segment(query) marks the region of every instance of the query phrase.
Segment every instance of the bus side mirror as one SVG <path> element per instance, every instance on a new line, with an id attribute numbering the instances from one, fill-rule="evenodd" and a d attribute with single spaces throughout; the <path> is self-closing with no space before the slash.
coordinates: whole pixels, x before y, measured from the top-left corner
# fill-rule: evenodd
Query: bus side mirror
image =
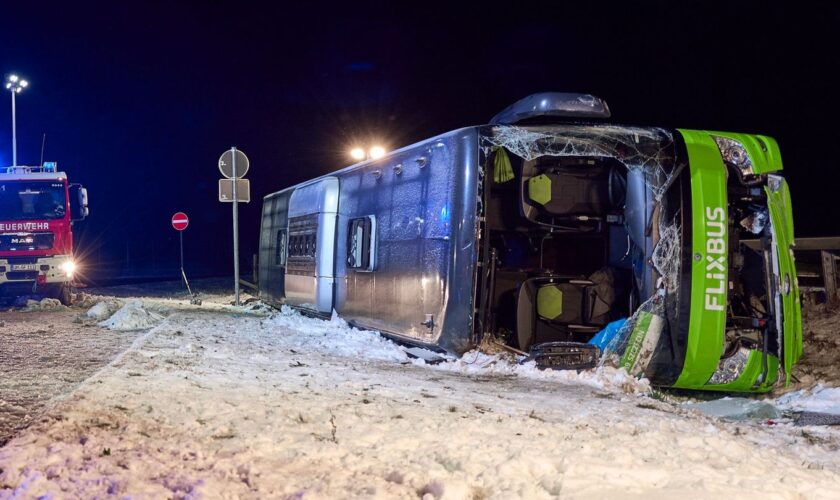
<path id="1" fill-rule="evenodd" d="M 88 194 L 86 188 L 79 184 L 71 184 L 69 187 L 70 191 L 71 211 L 71 219 L 74 221 L 80 221 L 85 219 L 89 215 L 88 200 Z"/>

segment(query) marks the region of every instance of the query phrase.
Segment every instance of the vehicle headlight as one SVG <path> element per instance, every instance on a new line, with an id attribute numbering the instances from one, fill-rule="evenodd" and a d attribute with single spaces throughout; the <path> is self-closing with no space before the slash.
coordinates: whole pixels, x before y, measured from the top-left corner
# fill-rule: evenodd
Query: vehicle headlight
<path id="1" fill-rule="evenodd" d="M 753 166 L 751 159 L 743 144 L 736 140 L 724 137 L 716 136 L 712 136 L 716 143 L 720 151 L 723 160 L 730 166 L 735 168 L 744 176 L 750 176 L 754 175 Z"/>
<path id="2" fill-rule="evenodd" d="M 72 261 L 66 261 L 60 265 L 61 270 L 66 273 L 68 277 L 72 277 L 76 269 L 76 264 Z"/>

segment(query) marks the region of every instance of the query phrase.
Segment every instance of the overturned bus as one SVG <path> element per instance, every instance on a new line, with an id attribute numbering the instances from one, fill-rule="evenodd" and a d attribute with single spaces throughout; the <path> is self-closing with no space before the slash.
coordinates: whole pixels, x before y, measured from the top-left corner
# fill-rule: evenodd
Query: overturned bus
<path id="1" fill-rule="evenodd" d="M 609 110 L 603 99 L 583 94 L 545 93 L 529 96 L 499 113 L 488 125 L 458 129 L 266 196 L 262 213 L 259 261 L 259 291 L 262 299 L 324 316 L 335 311 L 350 323 L 413 344 L 460 355 L 488 339 L 531 354 L 543 346 L 587 346 L 598 340 L 600 359 L 647 377 L 656 385 L 693 389 L 758 392 L 770 390 L 778 380 L 790 380 L 791 368 L 801 356 L 802 337 L 799 295 L 792 251 L 793 231 L 790 198 L 776 141 L 766 135 L 609 125 Z M 747 238 L 761 241 L 756 251 L 741 242 Z"/>

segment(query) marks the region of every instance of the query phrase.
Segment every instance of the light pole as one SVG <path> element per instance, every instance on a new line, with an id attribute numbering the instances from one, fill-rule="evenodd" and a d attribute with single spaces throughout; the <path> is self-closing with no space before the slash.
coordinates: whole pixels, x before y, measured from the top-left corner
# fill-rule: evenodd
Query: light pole
<path id="1" fill-rule="evenodd" d="M 16 151 L 16 107 L 15 96 L 28 86 L 28 81 L 20 78 L 14 74 L 7 76 L 6 89 L 11 91 L 12 105 L 12 135 L 13 157 L 13 166 L 17 166 Z"/>

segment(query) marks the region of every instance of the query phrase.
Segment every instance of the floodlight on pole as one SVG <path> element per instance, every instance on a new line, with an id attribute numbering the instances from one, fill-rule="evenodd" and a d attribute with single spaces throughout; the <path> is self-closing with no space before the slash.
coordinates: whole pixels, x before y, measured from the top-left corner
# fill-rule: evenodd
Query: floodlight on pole
<path id="1" fill-rule="evenodd" d="M 16 145 L 16 103 L 15 98 L 16 94 L 20 93 L 24 88 L 28 87 L 29 83 L 27 80 L 21 78 L 14 74 L 7 76 L 6 89 L 11 92 L 12 104 L 12 134 L 13 156 L 12 166 L 17 166 Z"/>

